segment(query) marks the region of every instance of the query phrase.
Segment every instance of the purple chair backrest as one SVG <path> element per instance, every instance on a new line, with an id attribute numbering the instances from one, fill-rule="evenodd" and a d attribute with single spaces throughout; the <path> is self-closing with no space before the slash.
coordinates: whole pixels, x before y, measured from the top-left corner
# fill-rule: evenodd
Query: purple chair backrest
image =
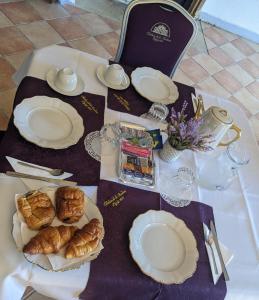
<path id="1" fill-rule="evenodd" d="M 195 20 L 178 4 L 170 0 L 135 0 L 130 3 L 125 12 L 123 22 L 120 41 L 115 61 L 127 65 L 135 67 L 147 66 L 152 67 L 161 71 L 167 75 L 172 77 L 174 72 L 184 53 L 191 43 L 197 32 L 197 26 Z"/>

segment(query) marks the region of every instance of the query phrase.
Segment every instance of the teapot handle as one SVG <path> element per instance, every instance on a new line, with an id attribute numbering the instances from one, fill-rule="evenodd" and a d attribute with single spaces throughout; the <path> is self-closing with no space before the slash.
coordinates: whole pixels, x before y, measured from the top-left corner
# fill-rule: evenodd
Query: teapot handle
<path id="1" fill-rule="evenodd" d="M 239 139 L 241 136 L 241 129 L 234 124 L 229 128 L 231 129 L 235 131 L 236 131 L 236 135 L 231 141 L 224 143 L 219 143 L 218 146 L 227 146 Z"/>
<path id="2" fill-rule="evenodd" d="M 196 99 L 195 97 L 196 102 L 197 110 L 196 108 L 195 117 L 193 118 L 198 119 L 199 119 L 204 111 L 205 111 L 203 100 L 202 96 L 200 95 L 198 95 Z"/>

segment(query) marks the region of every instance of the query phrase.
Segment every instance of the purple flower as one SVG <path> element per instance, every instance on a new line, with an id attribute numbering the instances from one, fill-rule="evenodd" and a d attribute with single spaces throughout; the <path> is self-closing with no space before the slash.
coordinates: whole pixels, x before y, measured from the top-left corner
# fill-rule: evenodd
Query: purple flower
<path id="1" fill-rule="evenodd" d="M 187 101 L 184 101 L 182 108 L 180 112 L 176 112 L 176 111 L 173 107 L 171 110 L 170 122 L 168 125 L 168 129 L 169 141 L 173 147 L 179 150 L 190 149 L 194 151 L 207 151 L 212 149 L 209 145 L 211 136 L 204 136 L 200 134 L 199 129 L 202 123 L 203 123 L 202 119 L 192 118 L 186 121 L 187 115 L 184 113 L 187 107 L 188 103 Z"/>

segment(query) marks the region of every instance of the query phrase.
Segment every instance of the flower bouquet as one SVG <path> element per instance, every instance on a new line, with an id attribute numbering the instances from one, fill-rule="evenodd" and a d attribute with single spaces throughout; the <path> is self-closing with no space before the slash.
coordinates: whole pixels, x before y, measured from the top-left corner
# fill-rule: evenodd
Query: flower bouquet
<path id="1" fill-rule="evenodd" d="M 185 100 L 182 107 L 181 112 L 176 112 L 174 108 L 171 109 L 170 121 L 168 125 L 168 138 L 163 147 L 159 153 L 161 159 L 167 162 L 171 162 L 177 159 L 184 149 L 188 149 L 194 151 L 208 151 L 213 149 L 208 145 L 211 141 L 211 135 L 200 135 L 199 129 L 203 121 L 199 118 L 193 118 L 186 120 L 187 116 L 185 113 L 186 108 L 188 104 Z"/>

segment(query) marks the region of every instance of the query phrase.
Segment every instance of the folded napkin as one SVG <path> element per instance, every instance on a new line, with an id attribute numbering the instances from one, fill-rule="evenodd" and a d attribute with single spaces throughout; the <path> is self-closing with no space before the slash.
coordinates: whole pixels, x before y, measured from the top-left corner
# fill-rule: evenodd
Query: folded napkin
<path id="1" fill-rule="evenodd" d="M 50 178 L 59 179 L 65 179 L 71 177 L 73 174 L 65 172 L 65 173 L 59 176 L 54 176 L 50 175 L 47 171 L 37 169 L 25 166 L 18 164 L 18 161 L 26 162 L 25 161 L 19 160 L 16 159 L 8 156 L 6 156 L 6 158 L 16 172 L 19 172 L 37 176 L 41 176 Z M 21 179 L 29 189 L 38 189 L 45 186 L 49 186 L 54 185 L 54 184 L 38 180 L 21 178 Z"/>
<path id="2" fill-rule="evenodd" d="M 205 244 L 209 260 L 210 266 L 214 284 L 216 284 L 220 277 L 222 273 L 222 270 L 218 254 L 215 244 L 215 243 L 212 244 L 212 248 L 215 256 L 215 259 L 218 271 L 218 274 L 215 273 L 215 271 L 213 261 L 212 251 L 209 245 L 205 242 Z M 226 267 L 229 263 L 230 263 L 234 256 L 232 252 L 223 244 L 219 241 L 219 244 L 220 248 L 223 258 Z M 207 225 L 203 223 L 203 228 L 204 226 L 207 230 L 208 229 Z"/>

